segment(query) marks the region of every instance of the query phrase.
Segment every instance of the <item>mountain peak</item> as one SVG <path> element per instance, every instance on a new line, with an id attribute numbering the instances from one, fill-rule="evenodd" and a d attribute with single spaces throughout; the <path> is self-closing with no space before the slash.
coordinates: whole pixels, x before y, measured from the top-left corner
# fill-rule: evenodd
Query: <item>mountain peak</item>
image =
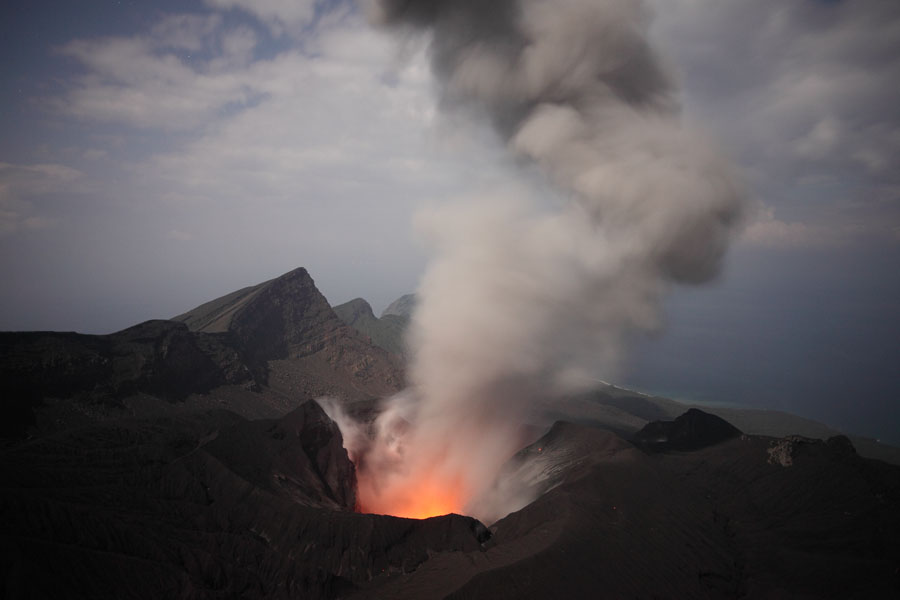
<path id="1" fill-rule="evenodd" d="M 637 445 L 654 450 L 693 450 L 710 446 L 741 435 L 742 432 L 720 417 L 707 413 L 695 408 L 691 408 L 673 421 L 657 421 L 649 423 L 642 429 L 634 435 L 633 440 Z"/>
<path id="2" fill-rule="evenodd" d="M 306 371 L 319 373 L 318 379 L 330 381 L 329 387 L 310 386 L 311 379 L 306 375 L 296 381 L 299 364 L 278 366 L 293 372 L 282 377 L 290 389 L 300 387 L 313 395 L 328 393 L 333 388 L 345 388 L 352 395 L 365 390 L 365 395 L 380 395 L 395 392 L 402 378 L 395 360 L 354 329 L 344 324 L 319 291 L 306 269 L 298 268 L 274 279 L 243 289 L 206 303 L 173 319 L 186 323 L 195 332 L 231 334 L 259 374 L 266 370 L 270 361 L 303 360 Z M 372 316 L 371 307 L 362 299 L 354 302 L 354 308 Z"/>
<path id="3" fill-rule="evenodd" d="M 267 360 L 301 356 L 313 353 L 332 332 L 341 325 L 305 268 L 300 267 L 268 281 L 236 291 L 201 305 L 172 319 L 186 323 L 192 331 L 207 333 L 229 332 L 239 340 L 252 359 L 263 362 Z"/>
<path id="4" fill-rule="evenodd" d="M 374 313 L 370 304 L 364 298 L 356 298 L 333 308 L 341 320 L 353 327 L 354 323 L 360 320 L 364 320 L 375 319 Z"/>
<path id="5" fill-rule="evenodd" d="M 358 298 L 334 307 L 333 310 L 341 321 L 369 338 L 376 345 L 398 356 L 405 356 L 406 350 L 404 335 L 408 318 L 393 314 L 376 318 L 368 302 L 362 298 Z"/>
<path id="6" fill-rule="evenodd" d="M 390 304 L 381 314 L 381 318 L 391 315 L 403 317 L 410 317 L 416 304 L 416 294 L 407 294 L 402 296 Z"/>

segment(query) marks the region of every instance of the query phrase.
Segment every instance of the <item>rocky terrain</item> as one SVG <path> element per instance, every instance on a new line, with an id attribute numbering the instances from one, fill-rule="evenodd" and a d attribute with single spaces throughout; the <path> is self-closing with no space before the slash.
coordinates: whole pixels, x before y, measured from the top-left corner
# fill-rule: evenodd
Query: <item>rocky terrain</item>
<path id="1" fill-rule="evenodd" d="M 458 514 L 420 520 L 356 513 L 356 473 L 338 429 L 312 398 L 329 394 L 364 422 L 377 414 L 376 399 L 402 387 L 401 359 L 345 323 L 318 292 L 306 271 L 300 268 L 274 280 L 234 292 L 170 320 L 152 321 L 106 336 L 46 332 L 0 333 L 4 439 L 0 452 L 0 586 L 6 598 L 413 598 L 880 598 L 900 595 L 900 467 L 859 456 L 854 441 L 815 423 L 787 415 L 730 409 L 735 419 L 605 385 L 590 393 L 553 400 L 535 414 L 533 442 L 511 457 L 485 498 L 498 506 L 488 524 Z M 337 312 L 371 321 L 371 308 L 356 300 Z M 754 434 L 763 426 L 788 433 L 772 436 Z"/>
<path id="2" fill-rule="evenodd" d="M 369 339 L 339 320 L 306 271 L 301 268 L 259 285 L 243 289 L 207 303 L 170 320 L 149 321 L 107 336 L 51 332 L 0 332 L 0 392 L 2 396 L 2 435 L 8 438 L 84 424 L 106 418 L 165 414 L 185 410 L 227 408 L 250 418 L 280 416 L 307 399 L 329 394 L 348 402 L 368 402 L 399 390 L 403 384 L 401 359 L 373 345 Z"/>
<path id="3" fill-rule="evenodd" d="M 7 598 L 330 598 L 342 596 L 381 576 L 413 570 L 435 553 L 476 550 L 485 531 L 474 519 L 457 516 L 418 521 L 353 513 L 355 474 L 342 445 L 339 431 L 315 403 L 307 403 L 279 420 L 249 421 L 224 410 L 183 417 L 110 421 L 33 440 L 0 453 L 0 495 L 0 575 Z"/>
<path id="4" fill-rule="evenodd" d="M 363 298 L 358 298 L 334 307 L 335 313 L 345 324 L 368 336 L 374 344 L 398 356 L 406 356 L 407 352 L 404 336 L 409 320 L 409 315 L 398 314 L 387 310 L 397 311 L 401 309 L 394 306 L 401 300 L 396 301 L 384 312 L 380 318 L 375 317 L 371 307 Z"/>
<path id="5" fill-rule="evenodd" d="M 682 450 L 695 450 L 716 444 L 742 435 L 742 432 L 721 418 L 694 408 L 692 408 L 672 421 L 656 421 L 649 423 L 632 437 L 632 442 L 643 449 L 651 451 Z"/>
<path id="6" fill-rule="evenodd" d="M 848 441 L 740 436 L 709 444 L 720 429 L 710 419 L 693 413 L 690 434 L 679 438 L 691 451 L 656 448 L 650 455 L 619 436 L 597 428 L 561 423 L 513 457 L 503 475 L 525 485 L 534 500 L 488 527 L 470 518 L 454 515 L 421 520 L 353 513 L 355 471 L 341 445 L 340 431 L 312 401 L 280 419 L 249 421 L 224 410 L 166 419 L 123 419 L 45 436 L 7 449 L 0 456 L 3 501 L 0 505 L 0 566 L 6 597 L 263 598 L 651 598 L 890 598 L 900 590 L 900 468 L 858 457 Z"/>
<path id="7" fill-rule="evenodd" d="M 0 333 L 0 379 L 5 400 L 2 406 L 4 429 L 7 436 L 23 435 L 28 427 L 36 424 L 33 408 L 40 406 L 46 398 L 69 398 L 87 405 L 113 405 L 137 393 L 146 393 L 170 402 L 179 401 L 194 393 L 205 393 L 220 385 L 253 383 L 254 377 L 250 364 L 225 334 L 194 334 L 182 323 L 158 320 L 143 323 L 114 334 L 99 336 L 50 332 Z"/>
<path id="8" fill-rule="evenodd" d="M 394 316 L 408 319 L 411 317 L 417 301 L 415 294 L 406 294 L 389 304 L 382 312 L 380 316 L 383 319 L 389 316 Z"/>
<path id="9" fill-rule="evenodd" d="M 187 324 L 191 331 L 199 333 L 228 332 L 253 364 L 266 364 L 268 372 L 260 375 L 264 383 L 276 388 L 289 386 L 288 391 L 307 397 L 330 394 L 354 400 L 382 397 L 400 389 L 403 384 L 400 362 L 387 352 L 373 345 L 369 339 L 341 321 L 318 290 L 306 270 L 300 268 L 267 282 L 241 290 L 202 305 L 172 319 Z"/>

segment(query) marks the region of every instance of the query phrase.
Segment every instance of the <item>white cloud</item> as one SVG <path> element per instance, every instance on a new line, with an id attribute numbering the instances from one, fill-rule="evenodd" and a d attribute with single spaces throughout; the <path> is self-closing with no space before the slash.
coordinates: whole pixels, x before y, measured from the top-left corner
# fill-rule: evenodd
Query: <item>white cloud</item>
<path id="1" fill-rule="evenodd" d="M 255 34 L 245 26 L 224 30 L 222 19 L 217 17 L 168 16 L 147 35 L 75 41 L 62 48 L 62 53 L 79 61 L 88 72 L 76 80 L 66 95 L 54 103 L 58 110 L 69 115 L 101 121 L 110 121 L 142 128 L 157 128 L 167 130 L 192 129 L 204 126 L 224 107 L 253 102 L 255 71 L 249 64 L 257 40 Z"/>
<path id="2" fill-rule="evenodd" d="M 212 255 L 223 266 L 220 276 L 239 286 L 257 277 L 262 264 L 270 275 L 304 264 L 316 275 L 317 284 L 332 300 L 341 301 L 364 294 L 374 303 L 383 305 L 415 287 L 425 255 L 409 225 L 412 214 L 420 204 L 455 196 L 502 171 L 494 147 L 471 141 L 489 128 L 450 126 L 439 119 L 425 52 L 399 52 L 395 41 L 370 28 L 359 15 L 341 10 L 318 19 L 314 30 L 275 54 L 247 52 L 258 40 L 246 29 L 219 21 L 212 30 L 190 20 L 208 39 L 202 52 L 174 48 L 170 41 L 183 21 L 170 17 L 168 25 L 134 37 L 97 39 L 72 43 L 65 50 L 87 69 L 60 103 L 69 116 L 107 124 L 103 135 L 115 135 L 120 147 L 93 139 L 91 147 L 108 147 L 102 177 L 111 212 L 79 217 L 79 225 L 89 230 L 97 218 L 114 220 L 138 249 L 138 240 L 170 239 L 191 242 L 152 247 L 141 254 L 180 253 L 179 264 L 208 263 Z M 227 59 L 228 47 L 243 55 L 245 60 Z"/>
<path id="3" fill-rule="evenodd" d="M 200 52 L 209 46 L 222 26 L 223 20 L 222 16 L 217 14 L 204 15 L 181 14 L 164 16 L 161 21 L 152 27 L 150 36 L 158 46 L 162 47 Z"/>
<path id="4" fill-rule="evenodd" d="M 215 121 L 204 132 L 182 147 L 160 153 L 144 166 L 148 177 L 161 178 L 186 193 L 202 193 L 219 201 L 227 197 L 281 198 L 297 196 L 299 190 L 322 192 L 322 185 L 338 185 L 355 189 L 380 181 L 429 178 L 421 153 L 427 145 L 422 133 L 429 129 L 435 110 L 424 81 L 417 79 L 416 65 L 403 72 L 399 81 L 386 81 L 382 65 L 389 63 L 393 51 L 389 42 L 358 23 L 322 32 L 308 43 L 316 49 L 313 57 L 297 51 L 286 52 L 233 75 L 261 97 L 257 104 Z"/>
<path id="5" fill-rule="evenodd" d="M 221 14 L 165 16 L 144 35 L 73 42 L 62 50 L 88 70 L 57 105 L 70 115 L 146 129 L 188 133 L 135 169 L 146 190 L 170 201 L 217 202 L 253 197 L 255 202 L 354 196 L 435 195 L 460 191 L 459 168 L 478 174 L 477 164 L 488 152 L 468 135 L 437 121 L 427 62 L 421 54 L 398 63 L 399 50 L 344 8 L 320 16 L 314 29 L 315 2 L 206 0 L 212 9 L 245 11 L 279 32 L 305 30 L 301 42 L 273 57 L 254 61 L 258 37 L 248 26 L 227 26 Z M 793 204 L 790 223 L 771 216 L 751 224 L 743 237 L 756 243 L 816 243 L 827 231 L 848 230 L 837 207 L 854 201 L 853 230 L 882 229 L 885 215 L 896 216 L 900 195 L 884 196 L 900 176 L 900 120 L 891 101 L 890 81 L 900 80 L 900 53 L 889 52 L 900 40 L 900 12 L 867 0 L 830 5 L 783 6 L 775 0 L 721 4 L 713 0 L 657 0 L 657 38 L 673 64 L 682 65 L 688 118 L 710 129 L 742 162 L 756 191 L 771 207 Z M 848 178 L 857 181 L 851 194 L 838 182 Z"/>

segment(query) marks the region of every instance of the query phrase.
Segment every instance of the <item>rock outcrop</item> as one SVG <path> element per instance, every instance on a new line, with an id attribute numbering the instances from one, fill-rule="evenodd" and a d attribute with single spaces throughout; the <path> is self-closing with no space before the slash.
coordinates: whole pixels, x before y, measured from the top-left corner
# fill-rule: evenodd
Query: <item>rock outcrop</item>
<path id="1" fill-rule="evenodd" d="M 793 465 L 795 456 L 824 455 L 833 460 L 840 460 L 856 456 L 856 451 L 851 441 L 847 437 L 842 435 L 830 437 L 826 440 L 815 439 L 797 435 L 793 435 L 772 441 L 767 451 L 769 464 L 778 464 L 783 467 L 789 467 Z"/>
<path id="2" fill-rule="evenodd" d="M 695 450 L 720 443 L 729 439 L 740 436 L 742 432 L 720 417 L 707 413 L 695 408 L 691 408 L 673 421 L 657 421 L 649 423 L 632 437 L 632 441 L 637 445 L 648 450 L 657 451 L 675 450 L 682 451 Z"/>
<path id="3" fill-rule="evenodd" d="M 358 298 L 334 307 L 334 311 L 344 323 L 370 338 L 374 344 L 398 356 L 407 356 L 407 350 L 404 337 L 408 323 L 408 317 L 394 314 L 384 315 L 380 318 L 376 318 L 368 302 L 361 298 Z"/>
<path id="4" fill-rule="evenodd" d="M 384 318 L 390 316 L 395 316 L 408 319 L 411 316 L 417 302 L 417 298 L 415 294 L 407 294 L 402 296 L 387 306 L 379 317 Z"/>
<path id="5" fill-rule="evenodd" d="M 182 400 L 190 394 L 207 392 L 217 386 L 252 381 L 252 373 L 225 334 L 192 334 L 183 323 L 155 319 L 109 335 L 84 335 L 73 333 L 39 332 L 0 333 L 0 384 L 5 401 L 2 406 L 6 436 L 22 435 L 25 427 L 35 423 L 31 408 L 47 398 L 73 398 L 88 404 L 114 404 L 133 394 L 146 393 L 171 402 Z"/>
<path id="6" fill-rule="evenodd" d="M 284 392 L 310 397 L 328 394 L 342 396 L 355 400 L 385 396 L 402 388 L 403 376 L 399 361 L 384 350 L 373 345 L 368 338 L 342 322 L 328 304 L 305 269 L 299 268 L 277 278 L 209 302 L 173 319 L 187 324 L 192 331 L 203 333 L 227 332 L 233 336 L 264 382 Z"/>
<path id="7" fill-rule="evenodd" d="M 280 419 L 241 422 L 232 427 L 221 429 L 215 439 L 205 445 L 205 450 L 230 467 L 232 471 L 259 488 L 287 498 L 298 504 L 337 510 L 353 510 L 356 504 L 356 480 L 355 469 L 343 447 L 340 431 L 335 423 L 329 419 L 318 404 L 311 400 Z"/>

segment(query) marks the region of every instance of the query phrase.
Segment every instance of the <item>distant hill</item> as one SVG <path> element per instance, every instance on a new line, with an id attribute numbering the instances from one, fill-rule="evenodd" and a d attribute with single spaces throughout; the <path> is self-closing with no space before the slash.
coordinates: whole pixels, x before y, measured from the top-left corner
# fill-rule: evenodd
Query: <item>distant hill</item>
<path id="1" fill-rule="evenodd" d="M 650 451 L 684 450 L 695 450 L 711 446 L 742 435 L 742 432 L 723 419 L 695 408 L 692 408 L 672 421 L 654 421 L 649 423 L 632 437 L 631 441 L 637 446 Z"/>
<path id="2" fill-rule="evenodd" d="M 334 313 L 305 269 L 300 268 L 263 283 L 242 289 L 206 303 L 170 320 L 153 320 L 107 336 L 52 332 L 5 332 L 0 334 L 0 433 L 3 437 L 21 437 L 29 430 L 50 431 L 126 415 L 150 416 L 184 410 L 228 408 L 248 418 L 278 417 L 309 399 L 330 394 L 349 402 L 371 401 L 398 391 L 404 383 L 400 360 L 342 322 Z"/>
<path id="3" fill-rule="evenodd" d="M 547 402 L 543 411 L 547 421 L 566 420 L 609 430 L 629 439 L 650 422 L 672 420 L 691 408 L 697 408 L 726 420 L 740 430 L 748 434 L 781 437 L 795 435 L 824 440 L 844 433 L 816 421 L 781 411 L 760 409 L 688 404 L 661 397 L 647 395 L 608 384 L 600 384 L 594 390 Z M 873 439 L 860 436 L 848 435 L 861 457 L 873 458 L 900 465 L 900 448 L 880 443 Z"/>
<path id="4" fill-rule="evenodd" d="M 376 318 L 369 303 L 360 297 L 345 303 L 334 307 L 334 311 L 343 322 L 363 334 L 369 337 L 374 344 L 390 352 L 400 356 L 406 356 L 406 348 L 404 340 L 404 335 L 409 320 L 408 316 L 392 313 L 388 314 L 382 313 L 382 318 Z M 390 306 L 397 304 L 398 300 Z"/>
<path id="5" fill-rule="evenodd" d="M 382 319 L 388 316 L 395 316 L 409 318 L 411 316 L 416 304 L 416 298 L 415 294 L 406 294 L 394 301 L 382 312 L 381 317 Z"/>

